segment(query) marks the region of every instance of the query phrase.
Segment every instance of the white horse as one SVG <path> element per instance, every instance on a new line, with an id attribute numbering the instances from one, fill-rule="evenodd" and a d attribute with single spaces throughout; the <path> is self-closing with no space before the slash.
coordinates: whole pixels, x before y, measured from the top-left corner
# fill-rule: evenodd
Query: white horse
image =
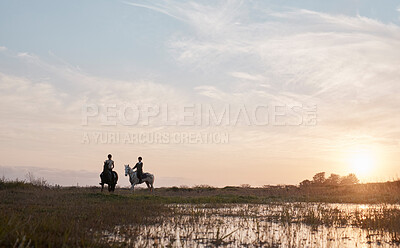
<path id="1" fill-rule="evenodd" d="M 134 190 L 134 186 L 137 184 L 139 184 L 139 179 L 137 176 L 137 172 L 130 168 L 129 164 L 127 165 L 125 165 L 125 176 L 129 175 L 129 180 L 131 184 L 131 189 Z M 150 190 L 151 191 L 153 191 L 154 187 L 153 188 L 154 179 L 154 175 L 149 173 L 143 173 L 143 177 L 142 182 L 145 182 Z"/>

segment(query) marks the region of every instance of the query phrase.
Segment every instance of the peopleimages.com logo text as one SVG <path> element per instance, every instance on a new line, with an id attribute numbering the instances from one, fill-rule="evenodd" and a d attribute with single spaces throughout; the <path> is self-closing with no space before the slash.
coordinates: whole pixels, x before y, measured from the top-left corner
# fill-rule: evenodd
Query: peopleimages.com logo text
<path id="1" fill-rule="evenodd" d="M 270 126 L 315 126 L 317 123 L 317 105 L 305 105 L 301 104 L 297 105 L 234 105 L 228 104 L 215 106 L 211 104 L 205 104 L 171 105 L 167 104 L 153 105 L 146 104 L 142 105 L 128 104 L 87 104 L 82 107 L 82 125 L 87 126 L 91 124 L 97 124 L 103 126 L 115 126 L 119 125 L 124 126 Z"/>

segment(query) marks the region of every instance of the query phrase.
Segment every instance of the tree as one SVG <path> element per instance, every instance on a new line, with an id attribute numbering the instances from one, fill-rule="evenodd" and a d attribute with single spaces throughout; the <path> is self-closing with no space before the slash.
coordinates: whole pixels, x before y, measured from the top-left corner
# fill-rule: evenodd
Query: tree
<path id="1" fill-rule="evenodd" d="M 316 174 L 313 176 L 313 184 L 322 185 L 325 181 L 326 180 L 325 177 L 325 172 L 321 172 Z"/>
<path id="2" fill-rule="evenodd" d="M 326 179 L 325 184 L 330 185 L 337 185 L 341 182 L 341 178 L 340 175 L 336 174 L 333 174 L 333 173 Z"/>
<path id="3" fill-rule="evenodd" d="M 304 181 L 300 182 L 300 187 L 306 187 L 311 185 L 313 183 L 311 181 L 306 179 L 307 180 L 302 180 Z"/>
<path id="4" fill-rule="evenodd" d="M 359 182 L 359 180 L 356 176 L 355 174 L 351 173 L 348 175 L 343 177 L 341 181 L 341 184 L 346 185 L 350 185 L 355 184 Z"/>

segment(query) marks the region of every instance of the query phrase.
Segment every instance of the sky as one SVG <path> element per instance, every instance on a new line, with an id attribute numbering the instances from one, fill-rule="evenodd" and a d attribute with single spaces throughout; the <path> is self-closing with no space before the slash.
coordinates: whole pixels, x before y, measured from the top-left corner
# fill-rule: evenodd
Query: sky
<path id="1" fill-rule="evenodd" d="M 25 179 L 28 171 L 52 184 L 69 185 L 97 185 L 104 160 L 112 153 L 121 186 L 129 186 L 128 178 L 124 174 L 124 164 L 135 165 L 138 156 L 143 156 L 144 170 L 155 175 L 155 187 L 205 184 L 214 186 L 237 185 L 296 184 L 321 171 L 343 175 L 354 173 L 364 182 L 394 180 L 400 175 L 400 81 L 400 3 L 396 1 L 348 0 L 334 1 L 234 1 L 139 1 L 134 0 L 114 1 L 97 0 L 77 1 L 0 1 L 0 161 L 0 177 Z"/>

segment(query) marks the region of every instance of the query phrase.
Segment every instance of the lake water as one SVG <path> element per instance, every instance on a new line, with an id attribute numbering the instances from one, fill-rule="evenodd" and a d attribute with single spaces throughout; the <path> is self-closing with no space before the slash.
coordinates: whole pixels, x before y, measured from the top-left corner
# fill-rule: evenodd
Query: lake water
<path id="1" fill-rule="evenodd" d="M 377 205 L 287 203 L 285 204 L 237 204 L 215 205 L 194 205 L 190 204 L 168 205 L 174 212 L 169 216 L 163 216 L 157 224 L 123 227 L 116 227 L 115 232 L 105 234 L 105 238 L 113 242 L 118 241 L 123 241 L 137 247 L 159 246 L 164 247 L 252 247 L 399 247 L 397 234 L 382 228 L 368 228 L 369 222 L 376 226 L 376 219 L 383 214 L 399 211 L 399 205 Z"/>

